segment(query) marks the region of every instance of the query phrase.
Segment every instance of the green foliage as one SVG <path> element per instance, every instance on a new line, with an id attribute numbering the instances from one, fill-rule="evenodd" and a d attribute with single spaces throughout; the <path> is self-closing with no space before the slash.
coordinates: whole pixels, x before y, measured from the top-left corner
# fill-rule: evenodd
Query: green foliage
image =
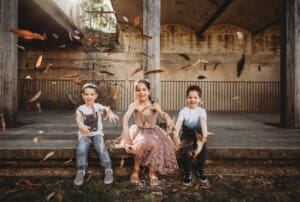
<path id="1" fill-rule="evenodd" d="M 82 25 L 83 23 L 86 27 L 91 28 L 95 30 L 104 30 L 108 28 L 109 27 L 115 27 L 116 23 L 116 21 L 114 17 L 114 14 L 110 13 L 101 13 L 104 11 L 109 11 L 109 7 L 105 4 L 103 0 L 84 0 L 81 5 L 81 8 L 83 11 L 80 17 L 81 21 L 82 19 Z"/>

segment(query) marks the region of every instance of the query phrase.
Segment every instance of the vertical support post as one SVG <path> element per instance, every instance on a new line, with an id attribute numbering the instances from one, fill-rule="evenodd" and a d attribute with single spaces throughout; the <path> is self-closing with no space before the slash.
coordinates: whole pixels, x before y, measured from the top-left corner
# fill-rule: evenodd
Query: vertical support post
<path id="1" fill-rule="evenodd" d="M 11 28 L 18 28 L 18 0 L 0 0 L 0 63 L 0 113 L 3 113 L 7 128 L 16 126 L 17 120 L 17 104 L 18 100 L 17 98 L 18 66 L 18 57 L 17 42 L 18 40 L 10 31 Z"/>
<path id="2" fill-rule="evenodd" d="M 160 69 L 160 19 L 161 5 L 160 0 L 143 0 L 143 33 L 152 37 L 152 39 L 148 40 L 144 40 L 143 45 L 144 54 L 149 56 L 144 56 L 143 61 L 143 67 L 144 71 L 147 71 L 156 69 Z M 161 95 L 160 94 L 161 90 L 160 83 L 160 74 L 153 74 L 146 76 L 150 81 L 152 93 L 151 96 L 153 101 L 160 103 L 161 99 Z"/>
<path id="3" fill-rule="evenodd" d="M 281 32 L 281 91 L 280 118 L 281 126 L 287 128 L 300 128 L 300 0 L 290 0 L 286 1 L 282 1 L 282 5 Z"/>

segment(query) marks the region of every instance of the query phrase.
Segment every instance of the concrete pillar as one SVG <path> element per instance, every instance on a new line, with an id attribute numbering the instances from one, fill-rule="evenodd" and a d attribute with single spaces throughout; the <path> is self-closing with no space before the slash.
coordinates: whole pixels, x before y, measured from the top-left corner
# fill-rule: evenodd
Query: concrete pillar
<path id="1" fill-rule="evenodd" d="M 282 40 L 281 49 L 281 108 L 280 110 L 281 126 L 287 128 L 300 128 L 300 0 L 289 0 L 285 1 L 282 1 L 282 17 L 281 36 Z"/>
<path id="2" fill-rule="evenodd" d="M 143 0 L 143 33 L 147 35 L 152 36 L 152 39 L 148 40 L 144 40 L 143 47 L 144 53 L 151 57 L 143 56 L 143 65 L 144 71 L 147 71 L 156 69 L 160 69 L 160 17 L 161 5 L 160 0 Z M 152 91 L 151 96 L 153 101 L 160 103 L 161 94 L 160 96 L 161 89 L 160 86 L 160 78 L 159 74 L 151 74 L 145 77 L 150 79 L 151 89 Z"/>
<path id="3" fill-rule="evenodd" d="M 18 55 L 17 44 L 18 40 L 10 31 L 11 28 L 18 28 L 18 0 L 0 0 L 0 113 L 4 113 L 4 117 L 7 127 L 12 127 L 16 126 L 17 118 L 17 88 L 18 76 L 17 72 L 18 68 Z"/>

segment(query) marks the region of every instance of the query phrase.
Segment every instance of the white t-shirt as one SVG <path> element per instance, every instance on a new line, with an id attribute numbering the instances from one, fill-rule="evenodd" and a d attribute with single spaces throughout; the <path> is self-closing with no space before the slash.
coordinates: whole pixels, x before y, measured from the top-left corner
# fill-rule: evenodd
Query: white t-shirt
<path id="1" fill-rule="evenodd" d="M 183 122 L 184 123 L 182 124 L 191 129 L 201 132 L 201 130 L 200 119 L 205 118 L 203 119 L 207 119 L 207 115 L 206 110 L 200 107 L 196 107 L 195 109 L 192 109 L 188 107 L 184 107 L 179 113 L 178 120 Z"/>
<path id="2" fill-rule="evenodd" d="M 95 131 L 91 131 L 91 132 L 90 136 L 99 135 L 104 135 L 103 131 L 102 116 L 101 111 L 99 110 L 103 109 L 103 107 L 102 105 L 98 103 L 94 103 L 94 109 L 97 114 L 98 119 L 97 126 L 97 130 Z M 86 116 L 93 116 L 93 109 L 89 107 L 88 107 L 84 104 L 82 105 L 80 105 L 76 110 L 76 116 L 79 115 L 82 117 L 81 120 L 84 125 L 84 118 L 81 113 L 82 113 Z M 82 134 L 79 129 L 78 133 L 79 139 Z"/>

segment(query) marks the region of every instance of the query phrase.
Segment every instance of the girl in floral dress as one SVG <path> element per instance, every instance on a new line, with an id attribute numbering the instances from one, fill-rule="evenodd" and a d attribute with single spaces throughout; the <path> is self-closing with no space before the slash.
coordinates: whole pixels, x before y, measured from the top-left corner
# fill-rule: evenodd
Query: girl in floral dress
<path id="1" fill-rule="evenodd" d="M 121 136 L 122 139 L 125 144 L 126 151 L 134 156 L 134 167 L 130 179 L 132 183 L 139 183 L 139 173 L 141 165 L 148 166 L 150 174 L 150 185 L 155 187 L 158 183 L 157 171 L 161 174 L 166 174 L 178 169 L 178 166 L 175 153 L 175 147 L 169 135 L 156 124 L 158 115 L 166 121 L 168 131 L 169 130 L 173 129 L 173 124 L 167 113 L 165 113 L 157 103 L 152 103 L 150 99 L 150 83 L 145 80 L 140 80 L 136 82 L 135 88 L 136 100 L 130 104 L 128 109 L 123 118 L 123 130 Z M 128 123 L 132 114 L 134 114 L 135 124 L 129 128 Z"/>

